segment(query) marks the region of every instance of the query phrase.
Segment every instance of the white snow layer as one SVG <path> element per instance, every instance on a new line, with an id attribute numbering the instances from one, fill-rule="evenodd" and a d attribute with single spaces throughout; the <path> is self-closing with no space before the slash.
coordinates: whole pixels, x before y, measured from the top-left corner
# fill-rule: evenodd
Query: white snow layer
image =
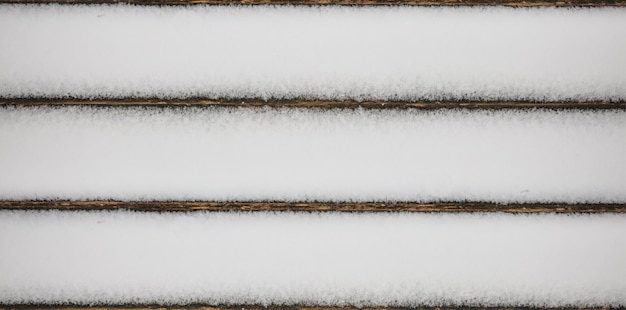
<path id="1" fill-rule="evenodd" d="M 626 100 L 626 8 L 513 8 L 335 7 L 236 6 L 150 7 L 122 5 L 75 6 L 57 5 L 6 5 L 0 5 L 0 97 L 46 97 L 99 98 L 137 97 L 185 98 L 190 97 L 287 99 L 291 98 L 413 100 L 579 100 Z"/>
<path id="2" fill-rule="evenodd" d="M 5 107 L 0 109 L 0 199 L 227 200 L 334 201 L 487 201 L 507 203 L 518 202 L 583 202 L 626 203 L 626 111 L 557 111 L 539 110 L 479 111 L 445 110 L 440 111 L 335 109 L 331 110 L 248 108 L 190 108 L 184 109 L 146 108 L 21 108 Z"/>
<path id="3" fill-rule="evenodd" d="M 543 307 L 626 306 L 626 214 L 598 215 L 406 214 L 272 213 L 203 213 L 63 212 L 30 212 L 0 211 L 0 303 L 51 303 L 110 304 L 133 303 L 166 304 L 207 303 L 213 304 L 405 306 L 429 305 L 538 306 Z"/>

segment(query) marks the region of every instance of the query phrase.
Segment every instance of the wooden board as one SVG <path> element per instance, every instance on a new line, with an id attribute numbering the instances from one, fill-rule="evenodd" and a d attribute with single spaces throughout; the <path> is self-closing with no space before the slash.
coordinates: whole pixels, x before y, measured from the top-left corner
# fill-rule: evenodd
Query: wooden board
<path id="1" fill-rule="evenodd" d="M 198 202 L 164 201 L 140 202 L 105 201 L 0 201 L 0 209 L 11 210 L 116 210 L 120 209 L 138 211 L 276 211 L 319 212 L 333 211 L 338 212 L 474 212 L 534 213 L 626 213 L 626 204 L 510 204 L 506 205 L 483 202 L 457 202 L 423 203 L 408 202 L 396 203 L 367 202 L 361 203 L 343 202 L 339 203 L 317 202 Z"/>
<path id="2" fill-rule="evenodd" d="M 245 99 L 221 100 L 199 99 L 177 100 L 139 99 L 97 100 L 31 99 L 0 99 L 0 106 L 76 106 L 80 105 L 87 106 L 119 107 L 124 106 L 143 106 L 182 107 L 193 106 L 204 107 L 213 106 L 236 107 L 256 107 L 267 106 L 279 108 L 286 107 L 309 108 L 354 108 L 393 109 L 409 108 L 422 109 L 458 108 L 465 109 L 535 109 L 539 108 L 552 109 L 626 109 L 626 102 L 595 101 L 591 102 L 488 102 L 466 101 L 433 101 L 411 102 L 389 101 L 364 101 L 360 102 L 349 100 L 342 101 L 320 100 L 253 100 Z"/>
<path id="3" fill-rule="evenodd" d="M 0 310 L 20 310 L 41 309 L 54 310 L 52 309 L 65 310 L 165 310 L 531 310 L 535 309 L 539 310 L 539 308 L 519 307 L 424 307 L 405 308 L 391 307 L 362 307 L 360 308 L 348 306 L 342 307 L 286 306 L 262 306 L 250 305 L 212 306 L 204 306 L 198 305 L 180 306 L 142 305 L 134 306 L 130 305 L 114 306 L 60 306 L 38 305 L 0 305 Z M 607 310 L 611 308 L 603 307 L 575 307 L 570 308 L 540 308 L 543 310 Z"/>
<path id="4" fill-rule="evenodd" d="M 561 7 L 568 6 L 594 7 L 605 6 L 626 6 L 626 1 L 622 0 L 514 0 L 0 0 L 0 3 L 55 3 L 78 4 L 126 3 L 140 5 L 192 5 L 199 4 L 222 5 L 375 5 L 384 5 L 382 6 L 395 5 L 426 6 L 502 6 L 521 7 L 544 6 L 557 6 Z"/>

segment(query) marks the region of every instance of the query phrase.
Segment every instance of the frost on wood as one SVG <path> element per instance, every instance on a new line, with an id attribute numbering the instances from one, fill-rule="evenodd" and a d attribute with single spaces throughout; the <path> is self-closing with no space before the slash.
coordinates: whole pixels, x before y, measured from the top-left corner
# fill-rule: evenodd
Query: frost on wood
<path id="1" fill-rule="evenodd" d="M 0 199 L 10 200 L 33 199 L 108 200 L 309 201 L 403 201 L 425 202 L 448 201 L 602 203 L 626 203 L 626 111 L 497 111 L 337 110 L 210 108 L 25 108 L 3 107 L 0 113 Z"/>
<path id="2" fill-rule="evenodd" d="M 554 101 L 626 100 L 626 8 L 515 9 L 509 8 L 339 7 L 216 7 L 204 6 L 182 7 L 148 7 L 120 5 L 81 6 L 41 5 L 0 5 L 0 97 L 95 98 L 147 97 L 172 98 L 204 97 L 208 98 L 405 100 L 487 100 Z"/>

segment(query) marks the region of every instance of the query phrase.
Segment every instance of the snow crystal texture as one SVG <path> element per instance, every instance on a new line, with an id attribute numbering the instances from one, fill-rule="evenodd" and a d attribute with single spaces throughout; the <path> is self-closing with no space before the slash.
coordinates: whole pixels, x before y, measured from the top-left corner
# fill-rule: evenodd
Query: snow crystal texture
<path id="1" fill-rule="evenodd" d="M 63 212 L 56 211 L 42 212 L 0 211 L 0 303 L 75 304 L 123 304 L 127 303 L 166 304 L 204 303 L 213 304 L 405 306 L 471 305 L 476 306 L 530 306 L 543 307 L 626 306 L 626 214 L 596 215 L 409 214 L 268 213 L 203 213 Z"/>
<path id="2" fill-rule="evenodd" d="M 297 98 L 373 100 L 520 100 L 543 101 L 626 100 L 626 8 L 501 8 L 341 7 L 237 6 L 149 7 L 122 5 L 67 6 L 63 5 L 6 5 L 0 5 L 0 97 L 101 98 L 140 97 L 185 98 L 189 97 L 287 99 Z"/>
<path id="3" fill-rule="evenodd" d="M 48 108 L 2 107 L 0 115 L 0 199 L 106 199 L 129 200 L 184 200 L 377 201 L 485 201 L 506 203 L 519 202 L 585 202 L 626 203 L 626 111 L 554 111 L 544 110 L 474 111 L 452 110 L 431 111 L 407 110 L 224 108 L 96 108 L 80 107 Z"/>

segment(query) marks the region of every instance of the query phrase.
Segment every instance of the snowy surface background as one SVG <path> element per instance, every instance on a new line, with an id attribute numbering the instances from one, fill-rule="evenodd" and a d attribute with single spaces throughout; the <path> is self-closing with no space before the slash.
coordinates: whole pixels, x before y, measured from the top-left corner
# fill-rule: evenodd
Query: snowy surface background
<path id="1" fill-rule="evenodd" d="M 496 100 L 551 101 L 626 100 L 626 8 L 584 8 L 558 9 L 370 7 L 147 7 L 123 5 L 0 5 L 0 98 L 119 98 L 123 97 L 402 100 Z M 556 215 L 360 213 L 179 213 L 19 211 L 0 211 L 0 304 L 206 304 L 408 306 L 626 307 L 626 214 Z M 359 201 L 449 201 L 603 203 L 626 203 L 626 111 L 504 110 L 500 111 L 316 109 L 21 107 L 0 106 L 0 200 L 40 199 Z"/>
<path id="2" fill-rule="evenodd" d="M 192 6 L 158 7 L 119 5 L 6 5 L 0 5 L 0 97 L 106 98 L 141 97 L 179 98 L 200 97 L 214 98 L 404 100 L 516 100 L 543 101 L 626 100 L 626 8 L 463 8 L 389 7 Z"/>
<path id="3" fill-rule="evenodd" d="M 438 306 L 445 305 L 562 307 L 609 306 L 626 306 L 626 214 L 585 215 L 423 214 L 391 213 L 368 214 L 348 213 L 204 213 L 64 212 L 32 212 L 0 211 L 0 303 L 50 303 L 107 304 L 136 303 L 161 304 L 207 303 L 212 304 L 406 306 Z"/>
<path id="4" fill-rule="evenodd" d="M 3 107 L 0 114 L 0 199 L 55 199 L 192 200 L 367 201 L 484 201 L 505 203 L 520 202 L 585 202 L 626 203 L 626 112 L 621 110 L 588 112 L 536 110 L 480 111 L 447 110 L 433 111 L 405 110 L 229 108 L 114 108 L 65 107 L 61 108 L 23 108 Z"/>

